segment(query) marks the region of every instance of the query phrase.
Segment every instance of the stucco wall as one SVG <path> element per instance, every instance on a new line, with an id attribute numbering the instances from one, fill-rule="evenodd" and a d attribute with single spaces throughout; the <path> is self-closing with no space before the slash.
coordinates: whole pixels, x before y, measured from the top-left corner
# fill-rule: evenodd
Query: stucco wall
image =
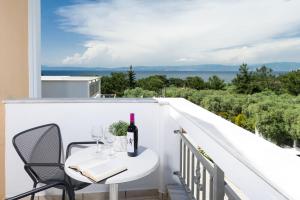
<path id="1" fill-rule="evenodd" d="M 1 100 L 8 99 L 26 97 L 28 96 L 28 49 L 27 51 L 28 43 L 28 30 L 27 26 L 28 22 L 27 18 L 28 10 L 27 0 L 1 0 L 0 3 L 0 103 L 0 173 L 0 199 L 4 199 L 4 159 L 4 107 Z"/>

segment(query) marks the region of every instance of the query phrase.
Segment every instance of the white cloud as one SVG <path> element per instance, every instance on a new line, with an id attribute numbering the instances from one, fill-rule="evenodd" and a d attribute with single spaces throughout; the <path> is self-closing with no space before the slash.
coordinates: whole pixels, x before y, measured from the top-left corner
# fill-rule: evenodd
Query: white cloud
<path id="1" fill-rule="evenodd" d="M 300 30 L 300 1 L 270 0 L 169 0 L 162 1 L 156 0 L 149 1 L 137 0 L 127 1 L 123 0 L 115 0 L 111 1 L 99 1 L 91 3 L 82 3 L 60 8 L 57 12 L 63 18 L 62 25 L 65 30 L 82 34 L 90 38 L 85 44 L 85 52 L 77 52 L 63 59 L 63 64 L 98 66 L 151 65 L 168 65 L 210 63 L 221 63 L 234 64 L 242 62 L 293 61 L 299 61 L 299 37 L 286 37 L 290 35 L 297 35 Z"/>

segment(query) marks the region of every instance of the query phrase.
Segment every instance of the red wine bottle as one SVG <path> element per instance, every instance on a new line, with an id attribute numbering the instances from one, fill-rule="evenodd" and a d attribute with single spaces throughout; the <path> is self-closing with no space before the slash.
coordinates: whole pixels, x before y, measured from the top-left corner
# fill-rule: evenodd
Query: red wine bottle
<path id="1" fill-rule="evenodd" d="M 138 152 L 138 129 L 135 125 L 134 113 L 130 113 L 130 125 L 128 126 L 127 133 L 127 152 L 128 156 L 133 157 L 137 156 Z"/>

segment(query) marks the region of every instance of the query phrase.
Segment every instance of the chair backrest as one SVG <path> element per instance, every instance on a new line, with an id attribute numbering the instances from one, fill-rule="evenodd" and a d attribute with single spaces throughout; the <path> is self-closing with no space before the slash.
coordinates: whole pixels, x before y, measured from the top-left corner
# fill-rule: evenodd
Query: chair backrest
<path id="1" fill-rule="evenodd" d="M 25 164 L 30 163 L 61 163 L 62 147 L 62 143 L 60 131 L 58 125 L 54 124 L 47 124 L 41 126 L 35 127 L 24 131 L 14 136 L 13 140 L 13 144 L 17 152 Z"/>

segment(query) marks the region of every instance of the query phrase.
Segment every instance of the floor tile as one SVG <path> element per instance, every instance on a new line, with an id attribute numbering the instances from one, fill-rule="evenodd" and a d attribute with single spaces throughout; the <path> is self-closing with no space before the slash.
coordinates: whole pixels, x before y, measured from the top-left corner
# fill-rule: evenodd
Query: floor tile
<path id="1" fill-rule="evenodd" d="M 51 196 L 49 195 L 47 196 L 40 196 L 39 195 L 38 200 L 61 200 L 61 196 L 55 195 L 56 196 L 52 195 Z"/>
<path id="2" fill-rule="evenodd" d="M 128 191 L 126 192 L 126 196 L 127 198 L 140 197 L 149 197 L 147 196 L 151 197 L 155 196 L 158 197 L 158 193 L 157 189 L 152 189 L 154 190 L 144 190 L 132 191 Z"/>
<path id="3" fill-rule="evenodd" d="M 108 197 L 108 193 L 84 193 L 83 196 L 83 200 L 107 200 L 109 196 Z"/>
<path id="4" fill-rule="evenodd" d="M 30 197 L 31 196 L 20 199 L 21 200 L 30 200 L 32 198 Z M 38 197 L 35 197 L 34 200 L 38 200 Z"/>

